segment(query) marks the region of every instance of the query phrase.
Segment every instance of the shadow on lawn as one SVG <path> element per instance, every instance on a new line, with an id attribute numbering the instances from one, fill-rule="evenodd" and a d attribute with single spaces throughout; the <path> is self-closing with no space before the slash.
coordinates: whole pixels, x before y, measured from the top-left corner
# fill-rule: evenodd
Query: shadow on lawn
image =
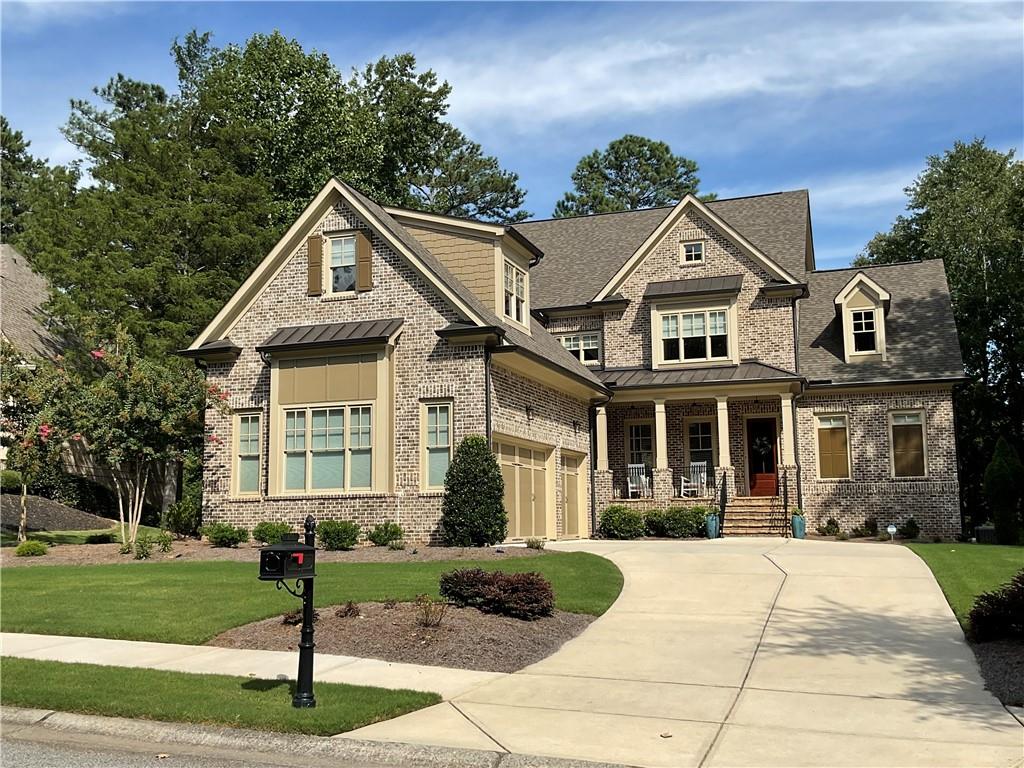
<path id="1" fill-rule="evenodd" d="M 296 681 L 282 676 L 276 679 L 255 679 L 249 680 L 241 684 L 241 688 L 246 690 L 262 692 L 271 691 L 283 687 L 287 687 L 290 694 L 294 695 L 296 687 Z"/>

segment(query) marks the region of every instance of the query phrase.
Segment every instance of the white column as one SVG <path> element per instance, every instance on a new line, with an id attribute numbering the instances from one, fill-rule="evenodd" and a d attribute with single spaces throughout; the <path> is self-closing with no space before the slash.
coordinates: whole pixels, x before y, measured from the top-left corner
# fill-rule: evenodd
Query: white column
<path id="1" fill-rule="evenodd" d="M 781 437 L 783 465 L 792 466 L 796 464 L 795 451 L 795 440 L 793 410 L 793 393 L 783 393 L 780 395 L 781 401 L 782 431 Z"/>
<path id="2" fill-rule="evenodd" d="M 603 406 L 598 406 L 596 410 L 596 424 L 597 436 L 596 447 L 597 451 L 596 464 L 596 469 L 600 471 L 609 469 L 608 458 L 607 420 L 606 408 Z"/>
<path id="3" fill-rule="evenodd" d="M 654 400 L 655 420 L 655 469 L 668 469 L 667 432 L 667 423 L 665 405 L 665 400 Z"/>
<path id="4" fill-rule="evenodd" d="M 717 424 L 718 454 L 718 462 L 719 466 L 728 467 L 732 466 L 731 461 L 729 442 L 729 426 L 727 397 L 723 396 L 716 397 L 717 405 Z"/>

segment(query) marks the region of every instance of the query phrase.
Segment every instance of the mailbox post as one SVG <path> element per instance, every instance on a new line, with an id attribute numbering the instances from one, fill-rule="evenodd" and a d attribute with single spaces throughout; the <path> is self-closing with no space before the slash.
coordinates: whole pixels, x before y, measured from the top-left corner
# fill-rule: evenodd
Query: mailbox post
<path id="1" fill-rule="evenodd" d="M 304 521 L 304 543 L 299 543 L 297 534 L 285 534 L 279 544 L 261 548 L 259 580 L 275 581 L 278 589 L 284 589 L 294 596 L 301 598 L 303 605 L 297 683 L 292 703 L 295 708 L 311 708 L 316 706 L 313 690 L 314 636 L 313 620 L 314 612 L 313 606 L 315 567 L 315 520 L 310 514 Z M 295 579 L 295 589 L 289 587 L 285 580 Z"/>

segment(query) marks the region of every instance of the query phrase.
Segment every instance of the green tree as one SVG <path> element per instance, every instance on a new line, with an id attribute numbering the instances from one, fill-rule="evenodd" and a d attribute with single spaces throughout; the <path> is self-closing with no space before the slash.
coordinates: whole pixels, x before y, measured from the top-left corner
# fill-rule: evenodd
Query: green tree
<path id="1" fill-rule="evenodd" d="M 1024 166 L 1011 151 L 1004 153 L 987 147 L 982 139 L 956 143 L 952 149 L 927 159 L 926 168 L 908 188 L 908 214 L 898 217 L 890 231 L 877 234 L 854 263 L 862 265 L 942 258 L 948 278 L 963 360 L 969 381 L 957 391 L 956 408 L 962 501 L 967 514 L 981 514 L 974 522 L 983 522 L 981 483 L 988 457 L 993 455 L 995 436 L 1003 434 L 1014 444 L 1024 444 L 1024 343 L 1019 329 L 1024 326 Z"/>
<path id="2" fill-rule="evenodd" d="M 556 205 L 554 217 L 563 217 L 632 210 L 673 204 L 689 194 L 698 195 L 698 163 L 685 157 L 673 154 L 668 144 L 632 134 L 628 134 L 611 142 L 604 151 L 596 150 L 580 159 L 572 175 L 574 191 L 566 193 Z M 714 194 L 702 195 L 703 200 L 714 200 Z"/>
<path id="3" fill-rule="evenodd" d="M 28 150 L 30 142 L 25 140 L 22 133 L 11 128 L 6 117 L 0 114 L 0 242 L 10 242 L 22 230 L 22 218 L 30 209 L 28 188 L 35 176 L 41 171 L 45 164 L 31 155 Z"/>
<path id="4" fill-rule="evenodd" d="M 445 479 L 445 490 L 442 505 L 441 532 L 445 544 L 451 546 L 482 546 L 500 543 L 507 536 L 507 515 L 504 508 L 504 483 L 497 460 L 486 439 L 478 435 L 470 435 L 463 439 L 457 447 Z"/>
<path id="5" fill-rule="evenodd" d="M 1000 544 L 1019 544 L 1021 526 L 1020 515 L 1020 506 L 1021 496 L 1020 481 L 1024 473 L 1024 465 L 1011 444 L 1004 437 L 998 437 L 992 459 L 986 468 L 984 474 L 983 485 L 986 498 L 991 511 L 997 539 Z"/>

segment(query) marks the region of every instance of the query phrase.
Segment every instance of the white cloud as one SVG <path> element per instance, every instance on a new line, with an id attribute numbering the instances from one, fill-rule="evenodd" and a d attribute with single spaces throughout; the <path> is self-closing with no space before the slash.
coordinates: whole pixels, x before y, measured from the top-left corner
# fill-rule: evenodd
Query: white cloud
<path id="1" fill-rule="evenodd" d="M 0 6 L 3 25 L 9 32 L 20 33 L 36 31 L 41 28 L 62 25 L 75 24 L 87 19 L 106 17 L 126 10 L 126 6 L 120 3 L 100 2 L 93 0 L 80 0 L 76 2 L 52 2 L 48 0 L 32 0 L 28 2 L 9 2 L 5 0 Z"/>
<path id="2" fill-rule="evenodd" d="M 709 9 L 702 5 L 633 5 L 624 13 L 604 14 L 604 6 L 576 6 L 600 9 L 588 21 L 580 14 L 497 28 L 474 26 L 471 34 L 464 28 L 447 36 L 435 35 L 411 42 L 422 64 L 441 72 L 453 85 L 452 117 L 469 128 L 504 126 L 525 132 L 542 131 L 557 123 L 614 115 L 642 115 L 668 110 L 682 111 L 713 102 L 781 102 L 866 89 L 907 90 L 917 83 L 948 81 L 994 63 L 1019 60 L 1021 11 L 1017 5 L 983 5 L 919 4 L 896 9 L 879 3 L 865 6 L 799 3 L 783 5 L 753 4 Z"/>

